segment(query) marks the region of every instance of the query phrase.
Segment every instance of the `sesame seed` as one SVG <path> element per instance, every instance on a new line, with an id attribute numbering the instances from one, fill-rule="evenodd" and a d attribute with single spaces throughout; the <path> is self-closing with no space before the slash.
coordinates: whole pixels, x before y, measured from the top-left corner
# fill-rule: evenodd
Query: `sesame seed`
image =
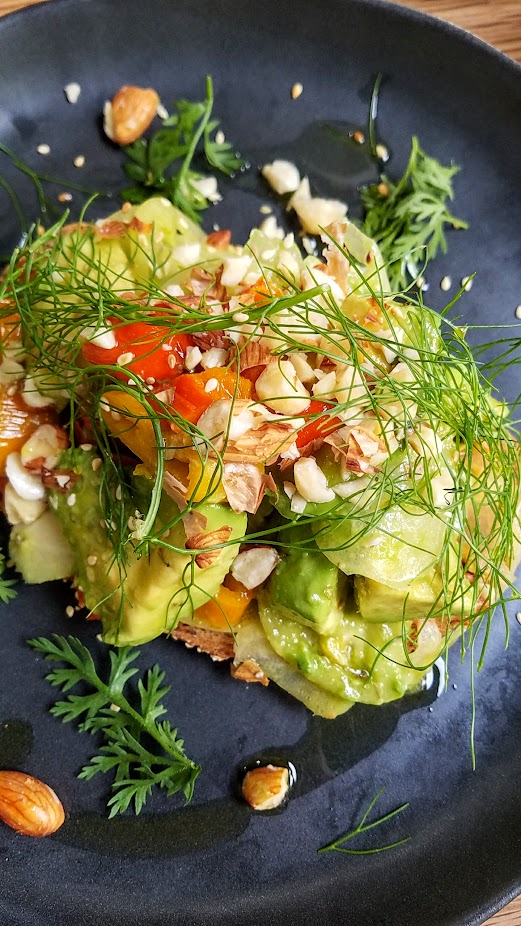
<path id="1" fill-rule="evenodd" d="M 116 713 L 120 711 L 121 709 L 117 704 L 113 703 L 111 703 L 110 706 L 110 710 L 111 710 Z"/>
<path id="2" fill-rule="evenodd" d="M 225 136 L 223 131 L 222 130 L 218 130 L 215 136 L 215 140 L 216 144 L 221 145 L 223 144 L 225 140 Z"/>
<path id="3" fill-rule="evenodd" d="M 65 611 L 66 615 L 68 618 L 72 618 L 74 616 L 75 610 L 74 612 L 74 607 L 70 605 L 66 607 Z"/>
<path id="4" fill-rule="evenodd" d="M 298 99 L 301 95 L 303 91 L 303 87 L 302 83 L 298 82 L 292 86 L 291 91 L 291 98 L 294 100 Z"/>
<path id="5" fill-rule="evenodd" d="M 375 148 L 376 156 L 381 160 L 385 162 L 389 160 L 389 152 L 386 146 L 380 143 L 378 143 Z"/>
<path id="6" fill-rule="evenodd" d="M 83 155 L 79 155 L 74 158 L 73 163 L 75 167 L 80 168 L 84 166 L 85 162 L 85 156 Z"/>
<path id="7" fill-rule="evenodd" d="M 440 287 L 443 291 L 447 291 L 451 288 L 452 282 L 450 276 L 444 276 L 441 281 L 440 283 Z"/>
<path id="8" fill-rule="evenodd" d="M 121 208 L 122 213 L 126 213 L 131 210 L 132 206 L 132 205 L 129 201 L 125 201 Z"/>
<path id="9" fill-rule="evenodd" d="M 57 198 L 59 202 L 70 202 L 73 198 L 71 193 L 69 192 L 62 192 L 58 194 Z"/>
<path id="10" fill-rule="evenodd" d="M 249 318 L 248 314 L 240 311 L 233 313 L 232 319 L 236 322 L 239 323 L 243 323 L 247 322 Z"/>
<path id="11" fill-rule="evenodd" d="M 122 417 L 120 413 L 115 411 L 111 411 L 111 416 L 114 421 L 120 421 Z"/>
<path id="12" fill-rule="evenodd" d="M 260 213 L 264 215 L 270 215 L 272 212 L 272 207 L 267 204 L 262 204 L 260 207 Z"/>
<path id="13" fill-rule="evenodd" d="M 135 357 L 134 353 L 128 351 L 119 355 L 116 362 L 120 365 L 125 365 L 131 362 Z"/>
<path id="14" fill-rule="evenodd" d="M 204 388 L 206 393 L 209 393 L 213 391 L 217 388 L 219 384 L 217 379 L 213 378 L 210 378 L 206 383 Z"/>
<path id="15" fill-rule="evenodd" d="M 122 489 L 121 485 L 118 485 L 115 492 L 115 496 L 116 500 L 120 501 L 122 497 Z"/>
<path id="16" fill-rule="evenodd" d="M 521 625 L 521 612 L 517 612 L 515 616 L 518 623 Z"/>
<path id="17" fill-rule="evenodd" d="M 41 143 L 43 144 L 38 145 L 36 151 L 41 155 L 45 155 L 43 156 L 50 154 L 51 149 L 49 145 L 45 143 Z"/>
<path id="18" fill-rule="evenodd" d="M 164 120 L 168 118 L 168 112 L 165 106 L 160 102 L 159 102 L 156 109 L 157 116 L 161 119 Z"/>
<path id="19" fill-rule="evenodd" d="M 362 131 L 358 130 L 353 133 L 353 140 L 358 144 L 363 144 L 365 141 L 365 137 Z"/>
<path id="20" fill-rule="evenodd" d="M 92 469 L 95 473 L 102 465 L 102 459 L 98 457 L 97 457 L 92 460 Z"/>
<path id="21" fill-rule="evenodd" d="M 93 554 L 89 556 L 88 555 L 87 561 L 88 565 L 93 566 L 95 566 L 97 562 L 98 557 L 94 554 Z"/>
<path id="22" fill-rule="evenodd" d="M 471 288 L 473 283 L 473 279 L 469 276 L 466 276 L 462 278 L 461 283 L 461 287 L 466 291 L 470 291 Z"/>
<path id="23" fill-rule="evenodd" d="M 457 690 L 457 684 L 455 683 L 453 683 L 452 688 L 453 686 L 453 690 Z"/>
<path id="24" fill-rule="evenodd" d="M 148 377 L 147 377 L 145 381 L 147 385 L 154 385 L 156 381 L 155 378 L 156 377 L 150 376 Z"/>
<path id="25" fill-rule="evenodd" d="M 521 304 L 517 306 L 514 313 L 516 318 L 520 320 L 521 320 Z"/>
<path id="26" fill-rule="evenodd" d="M 168 355 L 167 361 L 168 365 L 171 369 L 173 369 L 177 366 L 178 359 L 174 353 Z"/>
<path id="27" fill-rule="evenodd" d="M 81 86 L 76 82 L 71 82 L 64 87 L 64 91 L 66 98 L 69 103 L 74 104 L 78 101 L 81 91 Z"/>
<path id="28" fill-rule="evenodd" d="M 76 497 L 75 493 L 71 493 L 68 497 L 67 500 L 67 504 L 69 507 L 73 507 L 75 505 L 76 501 Z"/>
<path id="29" fill-rule="evenodd" d="M 316 253 L 316 240 L 308 236 L 302 236 L 302 244 L 307 254 L 312 255 Z"/>
<path id="30" fill-rule="evenodd" d="M 85 452 L 87 452 L 93 449 L 93 444 L 87 443 L 85 443 L 80 445 L 80 449 Z"/>

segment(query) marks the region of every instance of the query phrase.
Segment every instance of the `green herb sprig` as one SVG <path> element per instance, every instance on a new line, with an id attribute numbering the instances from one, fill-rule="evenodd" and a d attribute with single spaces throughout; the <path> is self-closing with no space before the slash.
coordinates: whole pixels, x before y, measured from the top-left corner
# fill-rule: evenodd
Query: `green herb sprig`
<path id="1" fill-rule="evenodd" d="M 203 102 L 179 101 L 175 102 L 176 112 L 164 120 L 163 127 L 148 140 L 142 138 L 125 147 L 124 151 L 129 160 L 124 165 L 124 171 L 137 184 L 122 191 L 121 196 L 132 203 L 140 203 L 155 193 L 159 193 L 167 198 L 193 220 L 199 222 L 199 213 L 210 205 L 209 201 L 197 187 L 197 181 L 202 180 L 202 175 L 191 167 L 201 141 L 204 156 L 209 165 L 227 176 L 244 167 L 245 163 L 227 140 L 216 141 L 215 134 L 220 122 L 211 118 L 214 100 L 212 79 L 208 76 L 206 80 L 206 97 Z"/>
<path id="2" fill-rule="evenodd" d="M 0 550 L 0 602 L 6 604 L 16 597 L 17 593 L 14 587 L 16 584 L 16 579 L 8 579 L 4 578 L 4 574 L 6 566 L 5 560 L 5 556 Z"/>
<path id="3" fill-rule="evenodd" d="M 427 264 L 441 251 L 447 252 L 445 228 L 466 229 L 469 223 L 458 218 L 448 209 L 447 202 L 454 199 L 453 179 L 460 169 L 457 165 L 444 166 L 436 159 L 427 155 L 421 148 L 417 138 L 413 136 L 410 156 L 405 172 L 399 181 L 395 183 L 383 174 L 380 183 L 371 185 L 361 190 L 361 197 L 365 212 L 363 231 L 379 244 L 393 291 L 400 292 L 406 289 L 412 280 L 416 280 Z"/>
<path id="4" fill-rule="evenodd" d="M 409 807 L 409 803 L 405 803 L 394 810 L 366 824 L 366 822 L 369 816 L 385 789 L 382 787 L 371 801 L 360 821 L 353 830 L 335 840 L 329 844 L 317 850 L 319 854 L 331 851 L 335 851 L 352 855 L 365 855 L 376 854 L 402 845 L 410 841 L 411 837 L 405 837 L 384 846 L 362 849 L 356 849 L 346 848 L 345 844 L 356 837 L 376 827 L 381 825 L 399 814 Z"/>
<path id="5" fill-rule="evenodd" d="M 182 790 L 188 803 L 192 798 L 195 782 L 202 769 L 184 755 L 183 742 L 167 720 L 158 721 L 167 711 L 161 702 L 170 689 L 164 682 L 165 675 L 156 664 L 137 685 L 139 709 L 133 707 L 124 691 L 126 684 L 140 671 L 133 665 L 140 651 L 129 647 L 109 651 L 110 671 L 106 682 L 100 677 L 90 653 L 78 639 L 54 634 L 52 639 L 40 638 L 30 640 L 28 644 L 50 661 L 65 663 L 65 667 L 55 669 L 45 677 L 64 693 L 78 684 L 88 684 L 94 690 L 82 695 L 71 694 L 54 704 L 50 712 L 64 722 L 78 721 L 81 732 L 101 733 L 105 741 L 100 750 L 81 771 L 78 777 L 89 780 L 99 773 L 113 772 L 112 795 L 107 803 L 111 818 L 124 811 L 133 803 L 134 813 L 139 814 L 155 786 L 165 789 L 169 797 Z"/>

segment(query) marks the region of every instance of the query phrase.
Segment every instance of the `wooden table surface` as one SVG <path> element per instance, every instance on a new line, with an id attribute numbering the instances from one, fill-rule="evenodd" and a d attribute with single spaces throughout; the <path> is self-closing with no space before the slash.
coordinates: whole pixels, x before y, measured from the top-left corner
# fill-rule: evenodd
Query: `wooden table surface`
<path id="1" fill-rule="evenodd" d="M 476 34 L 521 63 L 521 0 L 401 0 L 402 5 L 421 10 L 452 22 Z M 521 926 L 521 896 L 485 923 L 484 926 Z M 31 5 L 40 0 L 0 0 L 0 16 L 25 6 Z"/>

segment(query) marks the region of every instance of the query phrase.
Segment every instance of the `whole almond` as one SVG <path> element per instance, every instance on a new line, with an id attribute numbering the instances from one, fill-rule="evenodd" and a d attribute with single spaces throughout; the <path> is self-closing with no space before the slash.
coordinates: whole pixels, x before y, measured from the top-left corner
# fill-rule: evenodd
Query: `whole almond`
<path id="1" fill-rule="evenodd" d="M 55 832 L 63 824 L 65 817 L 63 806 L 56 794 L 47 784 L 32 776 L 16 771 L 0 771 L 0 820 L 20 834 L 35 837 L 47 836 Z"/>
<path id="2" fill-rule="evenodd" d="M 110 139 L 122 146 L 127 145 L 140 138 L 155 117 L 160 100 L 156 91 L 150 88 L 143 88 L 135 86 L 123 86 L 114 96 L 111 103 L 106 104 L 104 113 L 105 117 L 104 125 L 106 133 Z"/>

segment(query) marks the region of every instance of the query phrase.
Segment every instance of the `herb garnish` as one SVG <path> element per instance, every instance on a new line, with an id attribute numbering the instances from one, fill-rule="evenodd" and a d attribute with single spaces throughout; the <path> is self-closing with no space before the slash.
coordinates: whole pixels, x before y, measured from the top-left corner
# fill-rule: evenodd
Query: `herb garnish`
<path id="1" fill-rule="evenodd" d="M 165 673 L 156 665 L 146 673 L 144 680 L 138 680 L 139 710 L 135 709 L 123 692 L 127 683 L 139 670 L 132 666 L 140 651 L 129 647 L 109 651 L 110 670 L 107 682 L 100 678 L 90 653 L 76 637 L 66 637 L 54 634 L 52 640 L 41 638 L 30 640 L 29 644 L 47 660 L 66 663 L 66 667 L 56 669 L 46 676 L 50 683 L 65 692 L 80 683 L 88 683 L 94 690 L 86 694 L 72 695 L 55 703 L 49 712 L 64 722 L 77 721 L 83 717 L 78 729 L 83 732 L 101 733 L 106 741 L 99 751 L 81 771 L 78 777 L 88 780 L 100 772 L 115 772 L 112 787 L 113 794 L 107 803 L 110 818 L 124 811 L 133 803 L 135 814 L 139 813 L 151 794 L 154 785 L 166 789 L 169 797 L 182 790 L 187 801 L 191 800 L 196 779 L 202 769 L 185 756 L 182 741 L 167 720 L 157 721 L 167 711 L 161 702 L 171 687 L 163 684 Z"/>
<path id="2" fill-rule="evenodd" d="M 366 211 L 363 227 L 364 232 L 379 244 L 393 291 L 400 292 L 406 289 L 411 280 L 416 280 L 426 264 L 436 256 L 439 250 L 445 253 L 447 249 L 445 226 L 449 225 L 456 229 L 467 229 L 468 223 L 454 216 L 447 207 L 447 201 L 454 199 L 453 179 L 460 169 L 457 165 L 444 166 L 438 160 L 427 155 L 421 148 L 417 138 L 413 136 L 410 156 L 405 172 L 399 181 L 395 183 L 383 174 L 380 183 L 371 185 L 361 190 L 362 202 Z"/>
<path id="3" fill-rule="evenodd" d="M 229 176 L 246 165 L 227 140 L 217 141 L 214 135 L 219 126 L 219 121 L 211 118 L 213 103 L 213 84 L 209 75 L 206 80 L 206 98 L 203 102 L 179 101 L 175 102 L 176 112 L 164 120 L 163 127 L 148 140 L 141 138 L 123 149 L 129 160 L 124 166 L 125 173 L 138 184 L 121 192 L 122 198 L 133 203 L 140 203 L 155 193 L 160 193 L 195 221 L 200 221 L 198 213 L 209 206 L 210 202 L 198 186 L 204 175 L 192 169 L 192 164 L 198 145 L 202 142 L 204 156 L 210 166 Z"/>
<path id="4" fill-rule="evenodd" d="M 4 554 L 0 551 L 0 602 L 6 604 L 10 602 L 17 594 L 16 590 L 12 587 L 16 585 L 16 580 L 12 579 L 7 579 L 3 577 L 6 566 Z"/>
<path id="5" fill-rule="evenodd" d="M 366 823 L 367 818 L 386 788 L 382 787 L 371 801 L 360 821 L 353 830 L 335 840 L 326 846 L 317 850 L 319 854 L 331 851 L 336 851 L 352 855 L 365 855 L 376 854 L 396 847 L 404 844 L 410 841 L 411 837 L 406 837 L 384 846 L 364 849 L 354 849 L 346 848 L 344 844 L 358 836 L 382 824 L 396 816 L 409 807 L 409 802 L 405 803 L 394 810 L 369 823 Z"/>

